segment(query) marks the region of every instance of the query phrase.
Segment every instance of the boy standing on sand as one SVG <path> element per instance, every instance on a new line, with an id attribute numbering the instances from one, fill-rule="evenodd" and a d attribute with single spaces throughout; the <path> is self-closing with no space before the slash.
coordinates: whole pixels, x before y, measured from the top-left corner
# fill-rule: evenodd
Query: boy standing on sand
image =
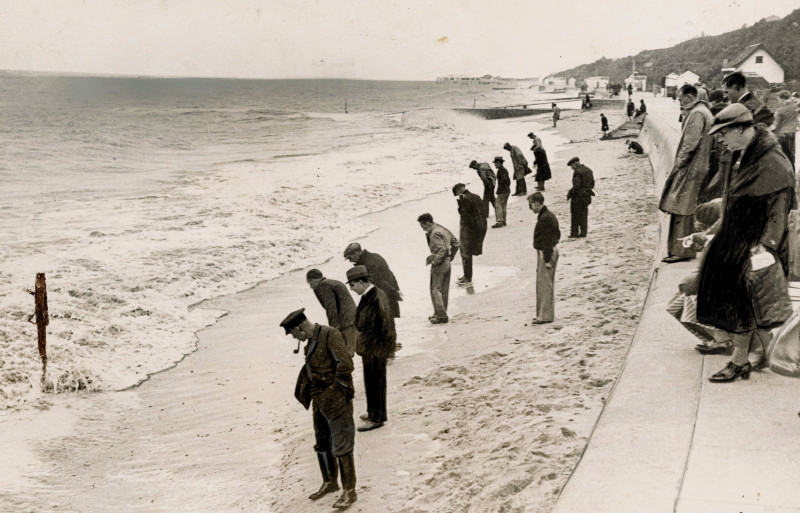
<path id="1" fill-rule="evenodd" d="M 560 232 L 557 219 L 553 213 L 544 205 L 544 197 L 539 191 L 528 197 L 529 208 L 537 215 L 537 221 L 533 235 L 533 246 L 537 253 L 536 304 L 536 316 L 531 323 L 536 324 L 552 323 L 554 319 L 554 280 L 559 253 L 556 247 L 560 239 Z"/>
<path id="2" fill-rule="evenodd" d="M 557 122 L 560 118 L 560 113 L 561 109 L 557 107 L 556 103 L 552 103 L 553 115 L 553 127 L 555 128 L 557 124 Z"/>
<path id="3" fill-rule="evenodd" d="M 356 478 L 353 455 L 355 431 L 354 427 L 352 399 L 355 393 L 352 379 L 353 363 L 347 351 L 343 337 L 336 329 L 310 322 L 304 314 L 304 308 L 291 313 L 280 323 L 287 335 L 291 334 L 297 341 L 308 341 L 305 350 L 305 364 L 298 376 L 294 397 L 307 409 L 312 406 L 314 432 L 316 440 L 315 449 L 323 479 L 323 483 L 319 490 L 308 497 L 314 501 L 339 489 L 336 475 L 341 472 L 341 480 L 344 491 L 340 498 L 333 504 L 333 508 L 348 508 L 357 498 L 355 490 Z"/>

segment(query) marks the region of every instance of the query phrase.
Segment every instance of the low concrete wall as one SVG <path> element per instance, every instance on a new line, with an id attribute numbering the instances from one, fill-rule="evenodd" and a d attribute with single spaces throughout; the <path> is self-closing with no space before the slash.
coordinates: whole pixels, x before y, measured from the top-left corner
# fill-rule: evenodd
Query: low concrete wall
<path id="1" fill-rule="evenodd" d="M 669 124 L 661 117 L 647 115 L 645 119 L 639 137 L 640 143 L 648 154 L 653 169 L 655 185 L 654 195 L 659 198 L 666 178 L 673 166 L 676 151 L 680 136 L 680 124 Z"/>

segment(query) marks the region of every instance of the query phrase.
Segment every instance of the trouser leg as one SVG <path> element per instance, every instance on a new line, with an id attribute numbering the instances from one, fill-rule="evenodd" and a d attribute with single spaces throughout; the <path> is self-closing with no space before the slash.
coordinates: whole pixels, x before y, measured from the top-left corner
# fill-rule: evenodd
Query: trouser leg
<path id="1" fill-rule="evenodd" d="M 672 214 L 670 221 L 670 229 L 668 241 L 668 252 L 669 256 L 688 257 L 693 258 L 696 252 L 690 248 L 684 248 L 680 239 L 692 234 L 694 231 L 693 215 L 686 215 Z"/>
<path id="2" fill-rule="evenodd" d="M 498 223 L 506 224 L 507 205 L 509 194 L 498 194 L 496 200 L 496 217 Z"/>
<path id="3" fill-rule="evenodd" d="M 586 237 L 588 234 L 588 205 L 581 205 L 579 227 L 581 237 Z"/>
<path id="4" fill-rule="evenodd" d="M 443 274 L 441 292 L 444 309 L 446 313 L 448 307 L 449 293 L 449 289 L 451 273 L 451 268 L 447 268 L 449 269 Z"/>
<path id="5" fill-rule="evenodd" d="M 537 187 L 540 191 L 544 191 L 545 189 L 545 181 L 541 180 L 539 181 L 537 181 Z"/>
<path id="6" fill-rule="evenodd" d="M 732 333 L 731 337 L 733 344 L 732 362 L 737 365 L 741 366 L 747 364 L 749 360 L 748 358 L 750 343 L 755 330 L 742 333 Z"/>
<path id="7" fill-rule="evenodd" d="M 570 237 L 578 237 L 580 234 L 579 230 L 580 218 L 581 214 L 580 209 L 581 206 L 573 200 L 570 203 L 570 211 L 571 215 L 570 224 Z"/>
<path id="8" fill-rule="evenodd" d="M 463 250 L 461 254 L 462 256 L 462 261 L 464 272 L 464 277 L 466 281 L 472 281 L 472 254 L 466 254 Z"/>
<path id="9" fill-rule="evenodd" d="M 364 385 L 367 413 L 370 419 L 373 420 L 373 415 L 375 410 L 375 406 L 373 370 L 373 358 L 366 356 L 362 356 L 363 369 Z"/>
<path id="10" fill-rule="evenodd" d="M 356 485 L 356 474 L 353 455 L 352 453 L 339 457 L 339 464 L 341 469 L 342 483 L 342 488 L 345 490 L 354 490 Z"/>
<path id="11" fill-rule="evenodd" d="M 443 290 L 444 275 L 447 274 L 449 279 L 449 270 L 445 273 L 431 270 L 430 283 L 430 293 L 434 310 L 434 315 L 439 318 L 446 319 L 447 317 L 446 305 L 444 299 Z"/>
<path id="12" fill-rule="evenodd" d="M 550 322 L 554 320 L 554 280 L 558 257 L 558 251 L 555 247 L 551 259 L 552 268 L 545 265 L 544 254 L 541 250 L 537 250 L 536 312 L 536 317 L 538 320 Z"/>
<path id="13" fill-rule="evenodd" d="M 525 178 L 521 178 L 516 180 L 516 188 L 515 193 L 518 195 L 523 195 L 527 194 L 527 188 Z"/>
<path id="14" fill-rule="evenodd" d="M 367 407 L 370 420 L 374 422 L 384 422 L 387 420 L 386 397 L 386 390 L 387 386 L 386 375 L 386 359 L 369 357 L 364 359 L 365 386 L 365 390 L 367 397 Z"/>

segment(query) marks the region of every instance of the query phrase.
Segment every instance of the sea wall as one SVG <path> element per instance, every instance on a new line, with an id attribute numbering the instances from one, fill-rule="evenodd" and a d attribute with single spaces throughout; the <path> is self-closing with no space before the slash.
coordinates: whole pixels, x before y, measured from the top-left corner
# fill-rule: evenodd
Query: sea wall
<path id="1" fill-rule="evenodd" d="M 659 196 L 665 180 L 673 166 L 676 149 L 680 138 L 680 125 L 677 121 L 670 123 L 665 117 L 649 115 L 645 117 L 639 137 L 639 141 L 649 156 L 654 175 L 655 187 L 654 193 Z"/>

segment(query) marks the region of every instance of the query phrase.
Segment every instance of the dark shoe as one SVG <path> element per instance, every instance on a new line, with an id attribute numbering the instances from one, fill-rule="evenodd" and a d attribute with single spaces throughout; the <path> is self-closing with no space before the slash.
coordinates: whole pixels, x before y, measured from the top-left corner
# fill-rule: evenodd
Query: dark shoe
<path id="1" fill-rule="evenodd" d="M 540 320 L 538 318 L 534 318 L 536 319 L 533 319 L 532 324 L 542 324 L 551 323 L 554 321 L 550 321 Z"/>
<path id="2" fill-rule="evenodd" d="M 369 414 L 365 413 L 360 415 L 360 419 L 363 421 L 370 421 Z"/>
<path id="3" fill-rule="evenodd" d="M 333 505 L 333 507 L 339 509 L 343 509 L 347 508 L 353 504 L 357 499 L 357 495 L 354 489 L 352 490 L 344 490 L 343 494 L 339 498 Z"/>
<path id="4" fill-rule="evenodd" d="M 498 228 L 503 226 L 503 224 L 499 222 L 491 226 L 491 228 Z"/>
<path id="5" fill-rule="evenodd" d="M 461 277 L 459 277 L 456 281 L 457 284 L 463 283 L 467 281 L 465 277 L 463 276 Z"/>
<path id="6" fill-rule="evenodd" d="M 472 287 L 473 285 L 471 281 L 459 281 L 458 283 L 457 281 L 457 286 L 464 287 Z"/>
<path id="7" fill-rule="evenodd" d="M 382 422 L 375 422 L 371 420 L 366 420 L 365 423 L 357 427 L 357 431 L 362 432 L 376 429 L 382 427 L 384 423 Z"/>
<path id="8" fill-rule="evenodd" d="M 694 257 L 683 256 L 671 255 L 662 259 L 662 262 L 667 263 L 673 263 L 691 260 Z"/>
<path id="9" fill-rule="evenodd" d="M 723 354 L 727 352 L 729 348 L 725 345 L 713 345 L 699 344 L 694 348 L 702 354 L 707 355 L 719 354 Z"/>
<path id="10" fill-rule="evenodd" d="M 445 317 L 438 317 L 430 320 L 431 324 L 445 324 L 449 322 L 449 318 Z"/>
<path id="11" fill-rule="evenodd" d="M 737 377 L 741 377 L 743 379 L 748 379 L 752 368 L 749 362 L 741 366 L 737 365 L 730 361 L 726 367 L 709 378 L 709 382 L 729 382 L 734 381 Z"/>
<path id="12" fill-rule="evenodd" d="M 340 489 L 338 485 L 334 480 L 330 482 L 323 482 L 321 488 L 316 492 L 309 495 L 309 499 L 316 500 L 328 494 L 339 490 Z"/>
<path id="13" fill-rule="evenodd" d="M 568 238 L 577 238 L 580 236 L 576 235 L 569 235 Z"/>

